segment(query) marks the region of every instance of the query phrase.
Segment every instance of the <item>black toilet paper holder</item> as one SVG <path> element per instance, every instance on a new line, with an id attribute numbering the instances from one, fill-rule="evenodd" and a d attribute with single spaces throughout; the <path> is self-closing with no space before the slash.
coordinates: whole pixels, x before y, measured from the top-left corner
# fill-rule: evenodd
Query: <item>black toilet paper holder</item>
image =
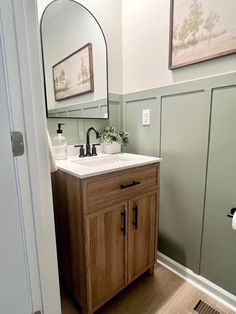
<path id="1" fill-rule="evenodd" d="M 233 218 L 235 211 L 236 213 L 236 208 L 235 207 L 230 209 L 230 213 L 227 214 L 227 217 L 232 218 Z"/>

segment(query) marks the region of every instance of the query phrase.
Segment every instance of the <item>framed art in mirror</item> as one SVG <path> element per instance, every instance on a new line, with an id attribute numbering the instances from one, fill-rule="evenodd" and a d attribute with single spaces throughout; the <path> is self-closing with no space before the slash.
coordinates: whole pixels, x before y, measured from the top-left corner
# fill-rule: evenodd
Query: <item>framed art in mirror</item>
<path id="1" fill-rule="evenodd" d="M 55 100 L 58 101 L 72 97 L 73 97 L 94 91 L 93 68 L 92 49 L 92 45 L 93 44 L 89 43 L 84 46 L 62 60 L 60 61 L 52 67 L 53 76 L 54 92 Z"/>

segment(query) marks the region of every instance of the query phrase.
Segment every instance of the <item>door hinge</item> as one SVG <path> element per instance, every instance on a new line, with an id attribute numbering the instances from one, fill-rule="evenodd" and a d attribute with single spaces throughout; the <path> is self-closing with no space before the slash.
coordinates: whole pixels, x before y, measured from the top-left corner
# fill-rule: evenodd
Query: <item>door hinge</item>
<path id="1" fill-rule="evenodd" d="M 24 154 L 24 147 L 23 134 L 21 132 L 17 131 L 12 131 L 11 134 L 11 140 L 13 155 L 14 157 L 21 156 Z"/>

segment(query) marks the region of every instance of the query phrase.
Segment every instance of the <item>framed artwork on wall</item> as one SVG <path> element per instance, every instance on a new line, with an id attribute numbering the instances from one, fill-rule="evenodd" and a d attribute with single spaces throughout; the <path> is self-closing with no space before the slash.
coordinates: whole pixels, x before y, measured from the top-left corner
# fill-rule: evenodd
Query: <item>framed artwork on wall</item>
<path id="1" fill-rule="evenodd" d="M 174 69 L 231 54 L 236 53 L 236 24 L 235 20 L 236 4 L 236 0 L 226 0 L 222 1 L 208 0 L 171 0 L 170 19 L 170 32 L 169 55 L 169 69 Z"/>
<path id="2" fill-rule="evenodd" d="M 69 98 L 73 97 L 94 91 L 93 63 L 92 52 L 92 44 L 88 43 L 65 58 L 56 64 L 52 67 L 53 81 L 55 100 L 58 101 Z"/>

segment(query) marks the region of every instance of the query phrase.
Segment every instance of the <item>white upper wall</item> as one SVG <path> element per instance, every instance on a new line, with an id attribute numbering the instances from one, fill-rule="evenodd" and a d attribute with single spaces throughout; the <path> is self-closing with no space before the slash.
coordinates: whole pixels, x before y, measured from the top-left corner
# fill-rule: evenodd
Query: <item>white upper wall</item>
<path id="1" fill-rule="evenodd" d="M 104 32 L 106 38 L 108 49 L 108 84 L 109 92 L 118 93 L 122 93 L 122 31 L 121 16 L 122 18 L 121 9 L 121 0 L 104 0 L 100 1 L 96 0 L 81 0 L 76 2 L 78 2 L 85 6 L 96 18 L 101 26 Z M 38 4 L 39 21 L 45 8 L 52 0 L 37 0 Z"/>
<path id="2" fill-rule="evenodd" d="M 164 85 L 170 85 L 170 84 L 224 73 L 236 70 L 236 55 L 227 56 L 193 65 L 184 68 L 180 68 L 172 71 L 168 70 L 169 40 L 169 28 L 170 0 L 126 0 L 122 2 L 122 23 L 123 45 L 123 93 L 127 93 L 142 90 L 153 88 Z"/>

